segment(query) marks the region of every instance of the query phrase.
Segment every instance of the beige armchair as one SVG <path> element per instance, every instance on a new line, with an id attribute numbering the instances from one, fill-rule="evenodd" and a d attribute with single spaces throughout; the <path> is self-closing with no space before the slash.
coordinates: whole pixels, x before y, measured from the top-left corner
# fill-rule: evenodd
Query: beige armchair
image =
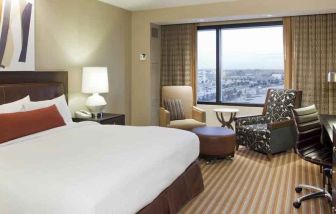
<path id="1" fill-rule="evenodd" d="M 206 126 L 206 115 L 205 111 L 200 109 L 193 105 L 193 97 L 192 88 L 189 86 L 163 86 L 162 89 L 162 100 L 161 102 L 163 106 L 163 100 L 168 99 L 180 99 L 182 103 L 186 119 L 182 120 L 176 120 L 170 121 L 170 113 L 164 107 L 160 107 L 160 126 L 165 127 L 176 128 L 186 130 L 190 130 L 194 128 L 199 127 Z"/>

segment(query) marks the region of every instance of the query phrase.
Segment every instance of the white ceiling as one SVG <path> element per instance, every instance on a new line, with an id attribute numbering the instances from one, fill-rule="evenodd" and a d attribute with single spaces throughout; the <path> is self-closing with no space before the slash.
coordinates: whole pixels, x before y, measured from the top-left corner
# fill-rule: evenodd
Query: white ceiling
<path id="1" fill-rule="evenodd" d="M 154 9 L 165 8 L 182 6 L 195 5 L 214 3 L 222 2 L 237 1 L 235 0 L 98 0 L 100 1 L 131 11 L 145 10 Z"/>

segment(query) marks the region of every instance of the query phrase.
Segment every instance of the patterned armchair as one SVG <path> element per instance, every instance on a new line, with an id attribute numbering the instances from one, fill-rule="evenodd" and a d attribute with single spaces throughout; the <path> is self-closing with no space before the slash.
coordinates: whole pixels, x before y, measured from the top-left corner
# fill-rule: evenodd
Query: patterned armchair
<path id="1" fill-rule="evenodd" d="M 241 145 L 242 145 L 259 152 L 266 153 L 270 160 L 273 154 L 285 151 L 292 148 L 295 144 L 296 135 L 294 125 L 292 118 L 291 109 L 300 107 L 302 95 L 302 91 L 288 89 L 269 89 L 267 93 L 266 99 L 262 115 L 242 117 L 236 118 L 237 149 Z"/>

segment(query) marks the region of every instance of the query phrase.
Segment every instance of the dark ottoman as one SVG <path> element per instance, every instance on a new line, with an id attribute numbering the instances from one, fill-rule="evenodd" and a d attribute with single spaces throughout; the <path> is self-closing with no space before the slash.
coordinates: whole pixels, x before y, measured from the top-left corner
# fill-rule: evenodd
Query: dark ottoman
<path id="1" fill-rule="evenodd" d="M 192 132 L 196 134 L 199 138 L 200 142 L 200 156 L 206 158 L 217 158 L 234 157 L 236 142 L 236 137 L 235 132 L 231 129 L 219 127 L 200 127 L 192 129 Z"/>

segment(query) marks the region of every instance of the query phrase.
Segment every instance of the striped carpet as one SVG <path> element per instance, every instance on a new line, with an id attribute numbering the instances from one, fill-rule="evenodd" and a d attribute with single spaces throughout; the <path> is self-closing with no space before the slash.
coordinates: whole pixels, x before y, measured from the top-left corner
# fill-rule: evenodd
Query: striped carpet
<path id="1" fill-rule="evenodd" d="M 293 213 L 304 214 L 325 214 L 330 213 L 328 202 L 323 199 L 317 199 L 302 203 L 301 208 L 297 210 L 291 205 L 298 195 L 306 194 L 305 189 L 301 194 L 297 194 L 294 189 L 297 184 L 302 183 L 322 186 L 322 179 L 319 171 L 319 167 L 309 163 L 301 159 L 293 152 L 284 153 L 273 156 L 272 161 L 268 161 L 265 155 L 241 148 L 237 151 L 233 161 L 227 160 L 218 161 L 208 165 L 201 161 L 201 168 L 204 180 L 205 190 L 188 204 L 184 208 L 180 213 L 191 214 L 211 214 L 224 213 L 245 214 L 249 213 L 254 214 L 264 214 L 268 213 L 281 214 Z"/>

